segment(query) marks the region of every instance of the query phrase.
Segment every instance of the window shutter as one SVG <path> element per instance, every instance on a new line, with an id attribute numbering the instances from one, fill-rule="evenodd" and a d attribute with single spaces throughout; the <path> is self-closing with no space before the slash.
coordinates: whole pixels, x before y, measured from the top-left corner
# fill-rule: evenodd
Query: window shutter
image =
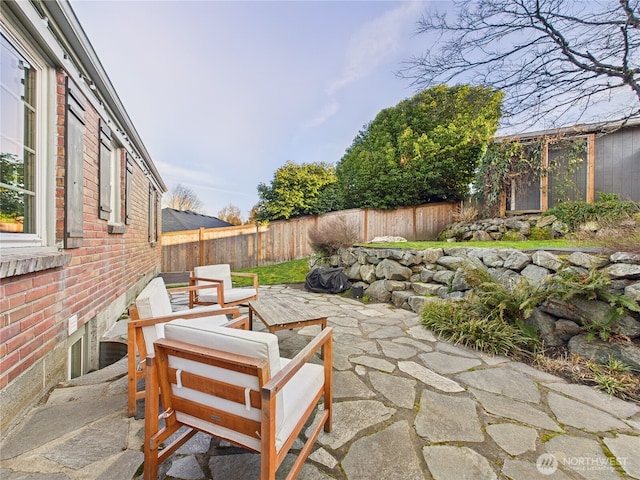
<path id="1" fill-rule="evenodd" d="M 99 145 L 99 219 L 109 220 L 111 212 L 111 130 L 102 119 L 100 120 Z"/>
<path id="2" fill-rule="evenodd" d="M 65 192 L 65 248 L 77 248 L 82 246 L 83 232 L 83 208 L 84 202 L 83 191 L 84 171 L 83 167 L 84 161 L 84 108 L 82 96 L 73 82 L 67 76 L 66 83 L 66 117 L 65 140 L 66 165 Z"/>
<path id="3" fill-rule="evenodd" d="M 133 171 L 133 162 L 128 153 L 126 159 L 126 182 L 125 189 L 126 187 L 125 196 L 125 224 L 130 224 L 132 220 L 132 211 L 133 213 L 132 205 L 133 191 L 132 193 Z"/>

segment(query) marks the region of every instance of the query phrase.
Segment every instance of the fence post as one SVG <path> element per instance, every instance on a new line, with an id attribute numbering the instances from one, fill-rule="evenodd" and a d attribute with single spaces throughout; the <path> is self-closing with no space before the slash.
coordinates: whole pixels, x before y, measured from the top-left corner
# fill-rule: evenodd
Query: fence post
<path id="1" fill-rule="evenodd" d="M 203 266 L 205 264 L 204 261 L 204 227 L 200 227 L 199 232 L 199 266 Z"/>
<path id="2" fill-rule="evenodd" d="M 255 222 L 256 230 L 256 252 L 255 256 L 256 262 L 256 267 L 260 267 L 260 262 L 261 242 L 259 228 L 260 225 L 259 222 Z"/>

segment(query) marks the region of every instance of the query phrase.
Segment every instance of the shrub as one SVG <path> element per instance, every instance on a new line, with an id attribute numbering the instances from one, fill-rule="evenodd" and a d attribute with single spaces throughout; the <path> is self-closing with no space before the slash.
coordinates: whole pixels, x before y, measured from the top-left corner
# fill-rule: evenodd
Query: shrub
<path id="1" fill-rule="evenodd" d="M 339 217 L 330 220 L 319 227 L 317 226 L 311 228 L 308 233 L 309 243 L 315 252 L 322 256 L 330 256 L 336 253 L 339 248 L 345 248 L 353 246 L 359 239 L 358 226 L 348 223 L 345 217 Z"/>
<path id="2" fill-rule="evenodd" d="M 477 349 L 492 355 L 507 355 L 517 358 L 527 356 L 531 349 L 532 339 L 524 334 L 522 330 L 499 319 L 493 318 L 479 318 L 474 316 L 466 302 L 443 301 L 426 303 L 422 312 L 422 324 L 431 331 L 454 343 Z"/>
<path id="3" fill-rule="evenodd" d="M 553 232 L 548 228 L 544 228 L 536 226 L 532 227 L 529 235 L 528 240 L 548 240 L 553 239 Z"/>
<path id="4" fill-rule="evenodd" d="M 525 239 L 522 234 L 514 231 L 506 231 L 501 238 L 502 241 L 521 241 L 525 240 Z"/>
<path id="5" fill-rule="evenodd" d="M 550 215 L 554 215 L 561 221 L 566 223 L 573 231 L 580 225 L 590 221 L 607 222 L 613 222 L 624 218 L 628 218 L 640 210 L 640 205 L 632 201 L 621 201 L 616 194 L 606 193 L 600 193 L 598 201 L 594 203 L 589 203 L 582 201 L 573 202 L 569 201 L 558 204 L 547 212 Z"/>
<path id="6" fill-rule="evenodd" d="M 455 222 L 467 223 L 475 221 L 478 217 L 479 213 L 478 209 L 472 206 L 458 206 L 453 214 L 453 218 Z"/>

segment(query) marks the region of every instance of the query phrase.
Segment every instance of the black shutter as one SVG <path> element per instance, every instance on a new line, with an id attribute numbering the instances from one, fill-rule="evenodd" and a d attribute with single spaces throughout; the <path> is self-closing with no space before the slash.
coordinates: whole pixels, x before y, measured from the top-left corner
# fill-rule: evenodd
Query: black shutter
<path id="1" fill-rule="evenodd" d="M 126 182 L 125 189 L 126 187 L 125 197 L 125 224 L 130 224 L 132 220 L 132 211 L 133 213 L 132 205 L 133 191 L 132 193 L 133 177 L 133 162 L 128 153 L 127 155 L 126 162 Z"/>
<path id="2" fill-rule="evenodd" d="M 109 220 L 111 211 L 111 130 L 101 118 L 100 122 L 99 145 L 99 218 L 105 220 Z"/>
<path id="3" fill-rule="evenodd" d="M 84 161 L 84 108 L 82 96 L 73 82 L 67 76 L 66 83 L 66 108 L 65 143 L 66 165 L 65 192 L 65 248 L 77 248 L 82 246 L 83 230 L 83 208 L 84 202 L 83 191 L 84 171 L 83 167 Z"/>

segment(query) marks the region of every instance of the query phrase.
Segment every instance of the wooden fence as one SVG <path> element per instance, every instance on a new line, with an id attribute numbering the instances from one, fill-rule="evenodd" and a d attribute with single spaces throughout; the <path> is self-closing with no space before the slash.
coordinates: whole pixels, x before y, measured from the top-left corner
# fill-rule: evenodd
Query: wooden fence
<path id="1" fill-rule="evenodd" d="M 452 216 L 459 203 L 436 203 L 390 210 L 355 209 L 298 218 L 286 221 L 276 221 L 264 226 L 248 225 L 241 226 L 165 233 L 161 236 L 163 273 L 192 271 L 194 266 L 223 263 L 229 263 L 234 270 L 274 264 L 310 256 L 313 252 L 309 245 L 308 236 L 310 229 L 317 227 L 321 232 L 324 225 L 339 219 L 359 231 L 358 243 L 365 243 L 378 236 L 401 236 L 410 241 L 433 240 L 449 224 L 453 221 Z"/>

